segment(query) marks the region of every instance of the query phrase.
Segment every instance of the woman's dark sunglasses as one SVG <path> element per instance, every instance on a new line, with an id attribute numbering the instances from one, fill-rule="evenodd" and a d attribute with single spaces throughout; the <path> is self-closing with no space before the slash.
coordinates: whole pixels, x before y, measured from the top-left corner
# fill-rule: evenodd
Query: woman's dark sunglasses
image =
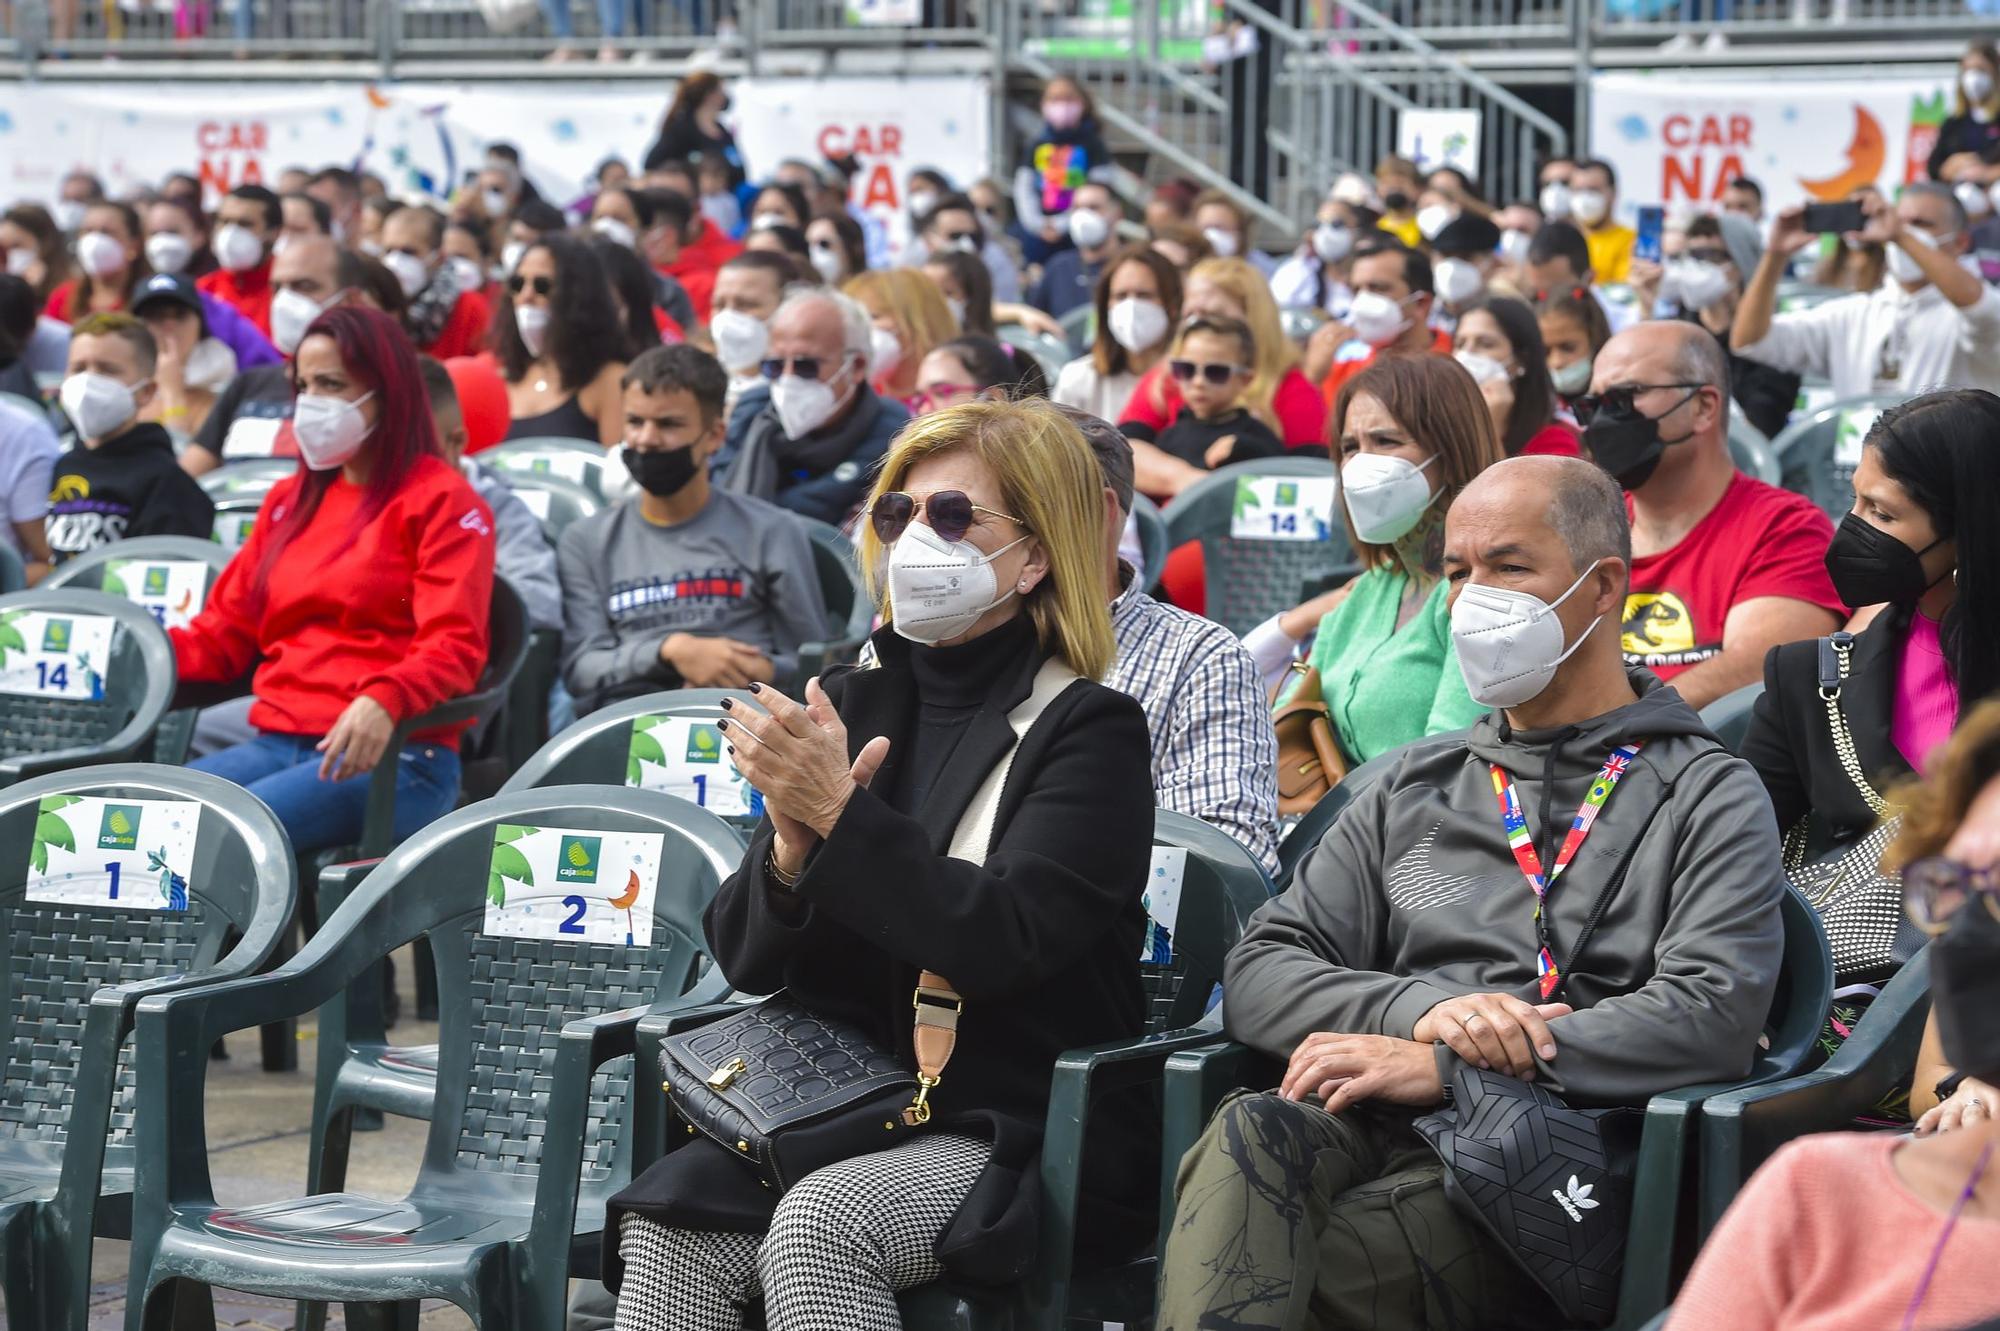
<path id="1" fill-rule="evenodd" d="M 553 280 L 545 276 L 537 276 L 531 279 L 518 274 L 512 274 L 507 281 L 508 290 L 514 295 L 518 295 L 531 286 L 535 294 L 545 297 L 550 296 L 554 289 Z"/>
<path id="2" fill-rule="evenodd" d="M 983 513 L 1019 524 L 1021 519 L 974 503 L 963 491 L 945 490 L 932 493 L 924 500 L 923 509 L 929 526 L 945 542 L 954 543 L 962 539 L 973 524 L 976 513 Z M 887 492 L 877 498 L 870 511 L 872 526 L 878 540 L 884 545 L 891 545 L 906 531 L 917 510 L 917 500 L 908 492 Z"/>
<path id="3" fill-rule="evenodd" d="M 1242 372 L 1242 367 L 1232 364 L 1204 363 L 1198 364 L 1190 360 L 1174 359 L 1169 362 L 1169 370 L 1175 379 L 1182 382 L 1192 382 L 1198 374 L 1210 384 L 1217 387 L 1225 386 L 1237 375 Z"/>

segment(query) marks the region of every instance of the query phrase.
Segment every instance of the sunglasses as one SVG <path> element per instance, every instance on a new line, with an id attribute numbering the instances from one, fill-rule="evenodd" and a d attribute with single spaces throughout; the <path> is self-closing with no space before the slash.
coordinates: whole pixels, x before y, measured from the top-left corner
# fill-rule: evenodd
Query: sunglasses
<path id="1" fill-rule="evenodd" d="M 1175 380 L 1190 384 L 1199 375 L 1211 385 L 1218 387 L 1226 386 L 1234 377 L 1245 372 L 1244 367 L 1233 364 L 1213 363 L 1197 363 L 1189 360 L 1176 359 L 1169 361 L 1169 370 Z"/>
<path id="2" fill-rule="evenodd" d="M 1902 874 L 1908 917 L 1923 931 L 1934 936 L 1945 932 L 1955 914 L 1977 896 L 1996 919 L 2000 919 L 2000 865 L 1974 868 L 1943 856 L 1935 855 L 1914 860 L 1903 868 Z"/>
<path id="3" fill-rule="evenodd" d="M 789 358 L 768 358 L 761 361 L 758 367 L 760 375 L 767 380 L 775 381 L 788 372 L 801 379 L 820 380 L 823 370 L 830 372 L 829 366 L 837 368 L 839 362 L 815 356 L 801 356 Z"/>
<path id="4" fill-rule="evenodd" d="M 951 544 L 962 540 L 974 522 L 976 513 L 983 513 L 1025 526 L 1018 518 L 974 503 L 963 491 L 945 490 L 932 493 L 922 503 L 927 523 L 940 538 Z M 917 510 L 917 498 L 906 492 L 887 492 L 877 498 L 869 513 L 873 529 L 879 542 L 886 546 L 894 543 L 907 529 Z"/>
<path id="5" fill-rule="evenodd" d="M 535 294 L 545 297 L 552 295 L 554 288 L 554 280 L 545 276 L 539 276 L 529 279 L 517 273 L 509 276 L 507 286 L 510 293 L 518 296 L 531 287 Z"/>
<path id="6" fill-rule="evenodd" d="M 1667 410 L 1670 412 L 1687 401 L 1705 385 L 1686 383 L 1668 383 L 1652 385 L 1629 385 L 1610 388 L 1600 394 L 1586 394 L 1572 400 L 1571 408 L 1579 425 L 1587 426 L 1602 411 L 1609 411 L 1619 415 L 1630 415 L 1635 409 L 1635 399 L 1638 394 L 1663 389 L 1689 389 L 1689 393 Z"/>

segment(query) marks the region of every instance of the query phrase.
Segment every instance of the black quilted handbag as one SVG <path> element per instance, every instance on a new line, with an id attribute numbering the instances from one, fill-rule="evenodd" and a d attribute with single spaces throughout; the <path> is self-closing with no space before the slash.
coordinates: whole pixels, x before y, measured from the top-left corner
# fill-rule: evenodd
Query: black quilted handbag
<path id="1" fill-rule="evenodd" d="M 921 1069 L 914 1071 L 851 1024 L 823 1018 L 782 993 L 664 1042 L 661 1055 L 664 1088 L 675 1111 L 687 1125 L 737 1155 L 780 1195 L 813 1171 L 835 1162 L 896 1146 L 929 1121 L 928 1091 L 937 1084 L 953 1040 L 961 1000 L 940 978 L 926 972 L 916 993 L 916 1043 Z"/>
<path id="2" fill-rule="evenodd" d="M 1643 1114 L 1634 1108 L 1575 1110 L 1541 1086 L 1461 1063 L 1453 1079 L 1451 1103 L 1443 1110 L 1417 1118 L 1413 1125 L 1445 1163 L 1447 1193 L 1460 1210 L 1482 1226 L 1553 1298 L 1571 1324 L 1606 1326 L 1616 1313 Z"/>

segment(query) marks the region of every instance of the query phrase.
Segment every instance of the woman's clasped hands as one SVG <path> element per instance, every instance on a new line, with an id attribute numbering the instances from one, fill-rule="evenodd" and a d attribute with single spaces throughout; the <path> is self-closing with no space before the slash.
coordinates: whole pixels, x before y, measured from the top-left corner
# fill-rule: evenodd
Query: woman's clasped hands
<path id="1" fill-rule="evenodd" d="M 753 683 L 749 688 L 761 710 L 741 699 L 726 699 L 722 705 L 730 714 L 719 724 L 738 770 L 762 796 L 774 830 L 773 862 L 781 873 L 789 877 L 801 872 L 810 849 L 829 833 L 857 788 L 866 788 L 888 754 L 890 741 L 884 736 L 869 740 L 850 763 L 846 727 L 816 676 L 807 683 L 804 707 L 769 686 Z"/>

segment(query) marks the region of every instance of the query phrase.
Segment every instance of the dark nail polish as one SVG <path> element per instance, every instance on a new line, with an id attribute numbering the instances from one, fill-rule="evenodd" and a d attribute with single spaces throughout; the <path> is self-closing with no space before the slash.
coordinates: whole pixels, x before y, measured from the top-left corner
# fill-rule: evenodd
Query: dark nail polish
<path id="1" fill-rule="evenodd" d="M 735 755 L 736 751 L 735 746 L 731 745 L 726 747 L 726 752 L 731 755 Z"/>
<path id="2" fill-rule="evenodd" d="M 750 692 L 755 693 L 760 692 L 763 686 L 757 682 L 751 682 L 748 686 Z"/>
<path id="3" fill-rule="evenodd" d="M 733 705 L 733 699 L 726 698 L 721 701 L 720 706 L 725 710 L 730 709 Z"/>
<path id="4" fill-rule="evenodd" d="M 718 730 L 726 730 L 729 723 L 727 719 L 720 719 L 717 723 Z"/>

